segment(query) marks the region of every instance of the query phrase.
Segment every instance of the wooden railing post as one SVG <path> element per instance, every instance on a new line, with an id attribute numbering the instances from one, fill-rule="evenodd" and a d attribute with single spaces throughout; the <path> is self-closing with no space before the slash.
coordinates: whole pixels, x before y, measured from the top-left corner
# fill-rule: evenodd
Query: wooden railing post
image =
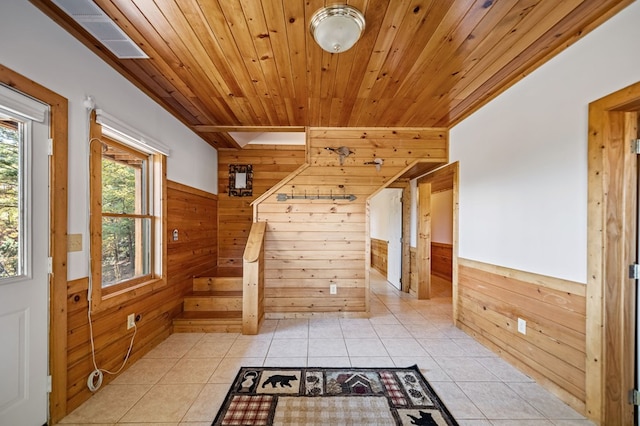
<path id="1" fill-rule="evenodd" d="M 243 257 L 243 317 L 242 334 L 247 335 L 254 335 L 258 333 L 260 323 L 264 316 L 264 279 L 263 275 L 264 265 L 264 250 L 263 245 L 266 226 L 266 222 L 253 222 Z"/>

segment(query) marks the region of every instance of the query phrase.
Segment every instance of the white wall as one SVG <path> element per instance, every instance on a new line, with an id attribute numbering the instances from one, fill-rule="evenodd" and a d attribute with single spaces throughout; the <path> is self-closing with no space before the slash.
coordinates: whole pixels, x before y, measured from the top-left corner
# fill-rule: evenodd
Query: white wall
<path id="1" fill-rule="evenodd" d="M 431 194 L 431 229 L 432 233 L 431 238 L 432 242 L 452 244 L 453 238 L 453 190 L 448 190 Z"/>
<path id="2" fill-rule="evenodd" d="M 83 105 L 83 101 L 87 95 L 93 96 L 98 107 L 148 135 L 171 147 L 172 153 L 167 162 L 167 179 L 217 194 L 217 152 L 181 123 L 125 79 L 26 0 L 11 0 L 0 3 L 0 63 L 67 98 L 69 102 L 69 234 L 83 234 L 84 251 L 68 255 L 68 279 L 88 276 L 88 197 L 88 135 L 87 112 Z"/>
<path id="3" fill-rule="evenodd" d="M 640 38 L 640 2 L 636 2 L 456 126 L 450 132 L 450 161 L 460 161 L 459 226 L 459 256 L 498 265 L 586 283 L 587 205 L 587 149 L 588 103 L 640 80 L 640 56 L 637 52 Z"/>

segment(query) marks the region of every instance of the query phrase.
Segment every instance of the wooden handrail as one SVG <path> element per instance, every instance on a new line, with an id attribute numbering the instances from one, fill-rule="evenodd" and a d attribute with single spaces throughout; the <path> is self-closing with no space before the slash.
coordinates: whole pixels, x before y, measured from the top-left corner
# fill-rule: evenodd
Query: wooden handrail
<path id="1" fill-rule="evenodd" d="M 257 261 L 261 251 L 265 233 L 266 229 L 266 222 L 253 222 L 243 256 L 243 261 L 251 263 Z"/>
<path id="2" fill-rule="evenodd" d="M 264 266 L 264 249 L 263 245 L 266 228 L 266 222 L 253 222 L 243 256 L 243 318 L 242 333 L 246 335 L 254 335 L 258 333 L 259 327 L 264 315 L 264 308 L 263 304 L 264 296 L 264 278 L 263 274 Z"/>

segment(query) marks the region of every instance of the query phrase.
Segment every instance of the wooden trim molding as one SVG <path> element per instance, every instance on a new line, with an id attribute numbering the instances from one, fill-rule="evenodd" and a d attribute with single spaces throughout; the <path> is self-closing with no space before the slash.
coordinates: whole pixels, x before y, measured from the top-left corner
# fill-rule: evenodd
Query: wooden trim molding
<path id="1" fill-rule="evenodd" d="M 626 275 L 628 266 L 636 261 L 636 243 L 637 156 L 631 152 L 629 141 L 638 137 L 638 119 L 640 108 L 640 82 L 593 102 L 589 106 L 588 161 L 588 233 L 587 248 L 588 254 L 587 319 L 586 409 L 588 417 L 601 424 L 634 424 L 634 407 L 628 403 L 628 391 L 634 387 L 635 307 L 635 282 Z"/>
<path id="2" fill-rule="evenodd" d="M 53 272 L 49 278 L 50 309 L 49 369 L 52 376 L 52 390 L 49 397 L 49 421 L 55 425 L 66 413 L 66 387 L 67 350 L 66 341 L 67 325 L 67 290 L 67 227 L 68 135 L 68 103 L 67 99 L 29 79 L 5 67 L 0 64 L 0 82 L 50 105 L 50 130 L 53 141 L 53 153 L 50 157 L 49 193 L 50 209 L 50 245 L 49 252 L 52 258 Z"/>

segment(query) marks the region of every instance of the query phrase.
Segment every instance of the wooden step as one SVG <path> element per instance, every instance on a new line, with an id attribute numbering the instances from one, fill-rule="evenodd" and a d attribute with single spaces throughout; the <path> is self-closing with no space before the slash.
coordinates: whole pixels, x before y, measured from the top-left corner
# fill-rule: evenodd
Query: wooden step
<path id="1" fill-rule="evenodd" d="M 193 279 L 193 291 L 242 291 L 242 277 L 199 277 Z"/>
<path id="2" fill-rule="evenodd" d="M 242 333 L 242 312 L 238 311 L 210 312 L 196 312 L 183 312 L 173 319 L 173 333 L 184 332 L 211 332 Z"/>
<path id="3" fill-rule="evenodd" d="M 185 312 L 192 311 L 242 311 L 243 300 L 241 291 L 195 291 L 185 295 L 183 309 Z"/>

